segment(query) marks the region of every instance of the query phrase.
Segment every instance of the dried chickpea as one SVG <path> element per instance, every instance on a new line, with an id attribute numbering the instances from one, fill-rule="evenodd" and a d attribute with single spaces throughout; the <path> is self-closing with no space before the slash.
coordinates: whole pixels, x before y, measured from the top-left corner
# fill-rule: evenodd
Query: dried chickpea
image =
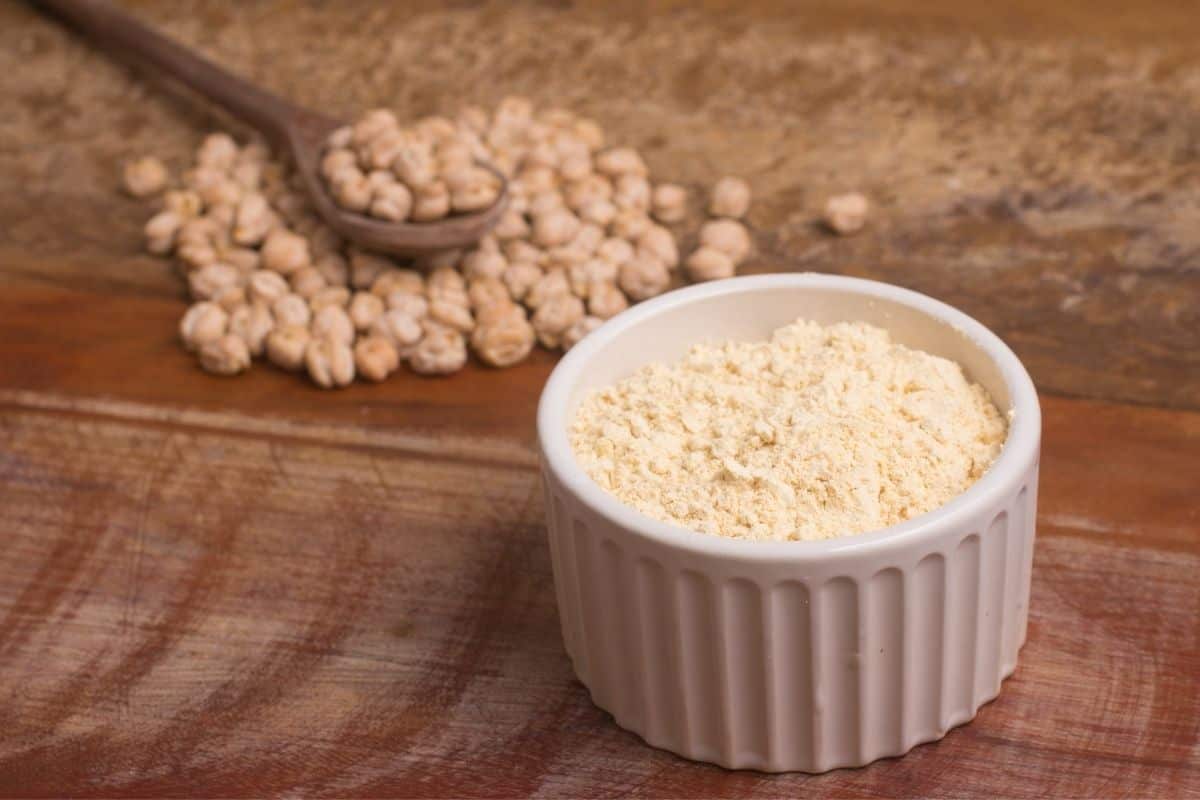
<path id="1" fill-rule="evenodd" d="M 240 245 L 251 246 L 260 244 L 277 224 L 277 220 L 271 209 L 266 197 L 258 193 L 249 193 L 242 197 L 237 206 L 232 235 L 233 240 Z"/>
<path id="2" fill-rule="evenodd" d="M 353 343 L 355 336 L 355 327 L 345 308 L 339 305 L 327 305 L 314 312 L 310 328 L 315 338 L 328 338 L 349 345 Z"/>
<path id="3" fill-rule="evenodd" d="M 308 302 L 296 294 L 285 294 L 274 301 L 271 305 L 271 310 L 276 321 L 281 326 L 302 326 L 307 328 L 312 318 L 312 311 Z"/>
<path id="4" fill-rule="evenodd" d="M 646 165 L 641 156 L 636 150 L 626 147 L 619 147 L 600 152 L 595 159 L 595 167 L 598 172 L 612 176 L 631 174 L 644 177 L 648 171 Z"/>
<path id="5" fill-rule="evenodd" d="M 259 251 L 250 248 L 234 247 L 226 247 L 220 249 L 219 256 L 222 261 L 229 264 L 245 274 L 252 273 L 258 269 L 261 259 Z"/>
<path id="6" fill-rule="evenodd" d="M 288 276 L 312 264 L 307 239 L 284 228 L 276 228 L 269 233 L 263 243 L 261 252 L 262 268 Z"/>
<path id="7" fill-rule="evenodd" d="M 452 267 L 448 266 L 439 266 L 432 271 L 427 280 L 427 288 L 431 293 L 449 290 L 454 290 L 465 292 L 466 284 L 464 276 Z"/>
<path id="8" fill-rule="evenodd" d="M 477 311 L 482 308 L 489 307 L 501 303 L 506 304 L 512 302 L 507 287 L 499 278 L 490 276 L 480 276 L 471 279 L 468 286 L 468 292 L 471 308 Z"/>
<path id="9" fill-rule="evenodd" d="M 222 179 L 203 188 L 198 192 L 205 205 L 210 208 L 223 205 L 236 206 L 245 193 L 241 185 L 230 179 Z"/>
<path id="10" fill-rule="evenodd" d="M 697 282 L 716 280 L 732 277 L 736 271 L 736 266 L 728 254 L 709 246 L 702 246 L 691 254 L 685 262 L 685 270 L 690 280 Z"/>
<path id="11" fill-rule="evenodd" d="M 413 197 L 411 191 L 403 184 L 394 182 L 376 189 L 369 207 L 370 215 L 387 221 L 398 222 L 408 219 L 413 207 Z"/>
<path id="12" fill-rule="evenodd" d="M 280 368 L 290 371 L 297 371 L 303 367 L 306 350 L 311 339 L 311 335 L 306 325 L 289 324 L 276 326 L 267 336 L 265 346 L 268 360 Z"/>
<path id="13" fill-rule="evenodd" d="M 443 141 L 454 137 L 458 132 L 456 127 L 451 120 L 443 116 L 434 115 L 421 118 L 415 125 L 415 132 L 433 141 Z"/>
<path id="14" fill-rule="evenodd" d="M 229 314 L 216 303 L 205 301 L 192 304 L 182 318 L 180 324 L 180 336 L 187 350 L 196 350 L 204 344 L 216 340 L 226 334 L 229 318 Z"/>
<path id="15" fill-rule="evenodd" d="M 187 189 L 198 191 L 218 181 L 225 179 L 226 175 L 224 170 L 199 165 L 184 172 L 182 178 L 182 182 Z"/>
<path id="16" fill-rule="evenodd" d="M 611 263 L 618 268 L 633 257 L 635 251 L 633 245 L 627 240 L 622 238 L 610 237 L 599 244 L 595 252 L 596 257 Z"/>
<path id="17" fill-rule="evenodd" d="M 329 285 L 346 285 L 349 281 L 349 266 L 345 258 L 338 253 L 331 252 L 318 256 L 314 261 L 313 266 L 319 270 Z"/>
<path id="18" fill-rule="evenodd" d="M 585 316 L 579 320 L 563 333 L 561 339 L 561 345 L 565 352 L 569 350 L 586 336 L 598 328 L 603 324 L 604 320 L 593 316 Z"/>
<path id="19" fill-rule="evenodd" d="M 443 287 L 445 288 L 432 288 L 427 291 L 427 299 L 431 310 L 434 303 L 444 304 L 464 308 L 469 308 L 470 302 L 468 294 L 465 288 Z"/>
<path id="20" fill-rule="evenodd" d="M 508 262 L 502 253 L 478 249 L 469 252 L 465 255 L 461 263 L 461 269 L 464 276 L 469 279 L 488 277 L 489 278 L 499 278 L 508 266 Z"/>
<path id="21" fill-rule="evenodd" d="M 738 219 L 743 217 L 748 211 L 751 199 L 751 191 L 748 183 L 741 178 L 725 176 L 721 178 L 712 188 L 708 209 L 711 216 Z"/>
<path id="22" fill-rule="evenodd" d="M 479 324 L 471 334 L 471 347 L 483 362 L 493 367 L 509 367 L 527 358 L 535 342 L 535 333 L 523 310 L 514 304 L 491 307 L 495 310 L 481 317 Z"/>
<path id="23" fill-rule="evenodd" d="M 425 278 L 419 273 L 413 269 L 390 268 L 378 275 L 371 285 L 370 291 L 380 297 L 385 299 L 394 293 L 401 293 L 413 295 L 423 295 L 425 288 Z"/>
<path id="24" fill-rule="evenodd" d="M 567 330 L 584 316 L 584 304 L 579 298 L 569 293 L 559 293 L 550 297 L 543 303 L 539 305 L 532 318 L 532 324 L 539 342 L 550 350 L 560 346 L 562 336 Z"/>
<path id="25" fill-rule="evenodd" d="M 602 198 L 596 198 L 587 202 L 578 210 L 580 218 L 586 222 L 593 223 L 600 226 L 605 227 L 612 223 L 618 211 L 617 207 L 612 201 Z"/>
<path id="26" fill-rule="evenodd" d="M 576 296 L 587 299 L 592 284 L 599 283 L 615 283 L 618 275 L 618 267 L 610 262 L 597 258 L 593 258 L 571 265 L 567 270 L 567 275 L 571 290 Z"/>
<path id="27" fill-rule="evenodd" d="M 209 206 L 205 213 L 204 218 L 212 221 L 219 232 L 218 238 L 222 241 L 229 239 L 236 219 L 237 207 L 231 204 L 222 203 Z M 275 219 L 272 215 L 271 219 Z"/>
<path id="28" fill-rule="evenodd" d="M 544 257 L 544 251 L 540 248 L 525 240 L 518 240 L 505 241 L 502 246 L 502 250 L 509 263 L 524 262 L 535 264 L 540 264 Z"/>
<path id="29" fill-rule="evenodd" d="M 525 305 L 532 309 L 536 309 L 547 302 L 553 297 L 564 294 L 570 294 L 570 286 L 565 271 L 557 270 L 552 272 L 547 272 L 529 289 L 524 298 Z"/>
<path id="30" fill-rule="evenodd" d="M 351 145 L 353 138 L 353 128 L 349 124 L 338 128 L 331 133 L 327 139 L 327 143 L 330 148 L 339 149 L 347 148 Z"/>
<path id="31" fill-rule="evenodd" d="M 205 243 L 183 243 L 177 249 L 176 254 L 180 261 L 189 269 L 198 269 L 216 263 L 218 256 L 215 248 Z"/>
<path id="32" fill-rule="evenodd" d="M 625 295 L 614 283 L 606 282 L 592 284 L 588 289 L 587 302 L 589 314 L 600 319 L 609 319 L 627 308 L 629 304 Z"/>
<path id="33" fill-rule="evenodd" d="M 495 204 L 499 198 L 499 187 L 492 184 L 478 183 L 453 191 L 450 198 L 450 203 L 453 210 L 459 213 L 469 213 L 489 208 Z"/>
<path id="34" fill-rule="evenodd" d="M 559 171 L 564 180 L 571 181 L 582 180 L 592 173 L 593 169 L 592 159 L 585 145 L 583 152 L 573 152 L 562 157 L 559 163 Z"/>
<path id="35" fill-rule="evenodd" d="M 614 188 L 612 182 L 604 175 L 592 174 L 582 179 L 568 183 L 564 192 L 564 199 L 567 206 L 574 210 L 579 210 L 589 203 L 596 200 L 611 200 L 614 194 Z"/>
<path id="36" fill-rule="evenodd" d="M 609 227 L 609 235 L 630 240 L 635 240 L 639 237 L 654 224 L 644 212 L 630 208 L 619 209 Z"/>
<path id="37" fill-rule="evenodd" d="M 365 152 L 364 165 L 373 170 L 380 170 L 389 167 L 398 154 L 407 147 L 407 141 L 398 129 L 383 132 L 368 142 L 364 148 Z"/>
<path id="38" fill-rule="evenodd" d="M 588 222 L 581 225 L 576 235 L 570 242 L 569 246 L 589 256 L 593 254 L 606 237 L 604 227 Z"/>
<path id="39" fill-rule="evenodd" d="M 418 320 L 428 316 L 428 301 L 424 296 L 398 291 L 389 294 L 386 299 L 386 304 L 388 309 L 401 311 Z"/>
<path id="40" fill-rule="evenodd" d="M 215 245 L 221 237 L 221 230 L 219 225 L 215 220 L 202 216 L 186 220 L 180 228 L 177 235 L 177 243 L 181 246 L 189 244 Z"/>
<path id="41" fill-rule="evenodd" d="M 529 262 L 518 261 L 510 264 L 505 270 L 502 279 L 512 299 L 516 301 L 522 300 L 533 286 L 541 279 L 543 272 L 537 265 Z"/>
<path id="42" fill-rule="evenodd" d="M 242 282 L 242 274 L 235 268 L 229 265 L 221 263 L 213 263 L 190 272 L 188 276 L 188 283 L 190 292 L 193 298 L 205 300 L 211 299 L 220 291 L 231 286 L 239 286 Z"/>
<path id="43" fill-rule="evenodd" d="M 519 174 L 514 182 L 514 192 L 530 196 L 534 196 L 542 193 L 557 191 L 559 182 L 557 173 L 548 166 L 539 166 L 535 165 L 523 169 Z"/>
<path id="44" fill-rule="evenodd" d="M 473 181 L 465 177 L 475 169 L 474 164 L 474 148 L 466 140 L 456 137 L 439 143 L 436 149 L 436 160 L 438 170 L 450 186 L 452 192 L 464 187 L 464 180 L 467 185 Z M 481 170 L 486 176 L 482 182 L 489 182 L 494 180 L 494 176 L 486 170 Z M 460 174 L 464 177 L 452 180 L 449 175 Z"/>
<path id="45" fill-rule="evenodd" d="M 386 131 L 398 128 L 399 124 L 395 115 L 391 110 L 375 108 L 368 111 L 351 126 L 351 132 L 350 141 L 357 146 L 366 145 L 373 139 Z"/>
<path id="46" fill-rule="evenodd" d="M 391 164 L 392 171 L 405 185 L 418 194 L 425 188 L 434 183 L 436 174 L 435 164 L 429 156 L 414 148 L 405 148 L 397 154 Z"/>
<path id="47" fill-rule="evenodd" d="M 464 333 L 469 333 L 475 325 L 469 306 L 469 298 L 464 302 L 434 295 L 430 300 L 429 307 L 429 318 L 441 324 Z"/>
<path id="48" fill-rule="evenodd" d="M 444 183 L 440 181 L 434 181 L 417 189 L 410 216 L 414 222 L 431 222 L 445 217 L 449 214 L 451 207 L 451 200 L 449 192 Z"/>
<path id="49" fill-rule="evenodd" d="M 683 187 L 675 184 L 665 183 L 655 187 L 652 196 L 652 212 L 654 217 L 662 223 L 675 223 L 684 219 L 687 212 L 687 192 Z"/>
<path id="50" fill-rule="evenodd" d="M 355 373 L 355 359 L 349 342 L 337 339 L 314 336 L 307 345 L 304 358 L 304 362 L 310 377 L 315 383 L 323 388 L 335 388 L 347 386 L 353 381 Z"/>
<path id="51" fill-rule="evenodd" d="M 826 225 L 834 232 L 840 235 L 849 235 L 857 232 L 864 227 L 869 210 L 869 203 L 866 197 L 860 193 L 850 193 L 832 197 L 826 202 L 823 218 Z"/>
<path id="52" fill-rule="evenodd" d="M 650 209 L 652 196 L 650 183 L 645 177 L 636 175 L 626 174 L 620 176 L 617 180 L 613 200 L 614 205 L 619 209 L 632 209 L 644 213 L 648 213 Z"/>
<path id="53" fill-rule="evenodd" d="M 631 299 L 638 301 L 644 300 L 662 293 L 670 284 L 670 272 L 660 260 L 644 251 L 638 251 L 631 259 L 621 266 L 618 279 L 618 284 L 622 291 Z"/>
<path id="54" fill-rule="evenodd" d="M 251 361 L 251 356 L 246 344 L 240 336 L 230 333 L 203 344 L 199 350 L 200 365 L 207 371 L 214 374 L 229 376 L 238 374 L 249 368 Z"/>
<path id="55" fill-rule="evenodd" d="M 278 273 L 265 270 L 257 270 L 250 274 L 247 283 L 249 296 L 252 301 L 265 304 L 269 306 L 282 297 L 290 292 L 288 282 Z"/>
<path id="56" fill-rule="evenodd" d="M 265 340 L 274 327 L 274 319 L 268 307 L 262 304 L 255 303 L 238 307 L 230 314 L 229 331 L 243 340 L 249 353 L 254 357 L 262 356 L 264 350 Z"/>
<path id="57" fill-rule="evenodd" d="M 158 213 L 149 220 L 144 227 L 143 231 L 146 247 L 149 252 L 156 255 L 167 255 L 174 249 L 177 235 L 183 223 L 182 219 L 177 213 L 167 210 Z"/>
<path id="58" fill-rule="evenodd" d="M 332 195 L 335 202 L 344 209 L 358 213 L 366 212 L 370 206 L 373 195 L 373 191 L 369 179 L 361 172 L 355 169 L 345 169 L 337 174 L 332 181 Z"/>
<path id="59" fill-rule="evenodd" d="M 533 226 L 533 240 L 536 245 L 548 248 L 567 243 L 578 233 L 580 223 L 578 218 L 572 213 L 564 208 L 554 210 L 536 217 Z"/>
<path id="60" fill-rule="evenodd" d="M 470 162 L 470 152 L 464 154 L 467 159 L 466 165 L 441 170 L 440 179 L 444 182 L 451 193 L 477 185 L 498 186 L 498 182 L 495 176 L 488 170 L 474 165 Z"/>
<path id="61" fill-rule="evenodd" d="M 379 316 L 383 314 L 385 307 L 383 299 L 374 293 L 358 291 L 354 294 L 350 302 L 348 313 L 351 321 L 356 329 L 360 331 L 367 331 Z"/>
<path id="62" fill-rule="evenodd" d="M 166 186 L 169 176 L 166 166 L 158 158 L 148 156 L 132 161 L 125 165 L 123 172 L 123 186 L 130 195 L 140 198 L 149 196 L 161 192 Z"/>
<path id="63" fill-rule="evenodd" d="M 289 277 L 292 291 L 307 300 L 328 285 L 321 272 L 313 266 L 308 266 L 293 272 Z"/>
<path id="64" fill-rule="evenodd" d="M 371 334 L 385 338 L 399 348 L 403 349 L 415 344 L 420 340 L 423 334 L 423 328 L 416 317 L 400 309 L 389 309 L 375 319 L 370 328 Z"/>
<path id="65" fill-rule="evenodd" d="M 262 185 L 262 164 L 253 162 L 245 162 L 235 165 L 230 172 L 231 179 L 244 191 L 255 191 Z"/>
<path id="66" fill-rule="evenodd" d="M 637 238 L 637 250 L 647 252 L 662 263 L 670 270 L 679 265 L 679 254 L 675 240 L 670 231 L 661 226 L 652 224 Z"/>
<path id="67" fill-rule="evenodd" d="M 531 196 L 528 202 L 527 213 L 535 219 L 556 211 L 567 210 L 561 193 L 555 190 L 541 191 Z"/>
<path id="68" fill-rule="evenodd" d="M 223 309 L 231 314 L 239 308 L 247 304 L 248 298 L 246 288 L 242 286 L 229 286 L 218 291 L 211 300 Z"/>
<path id="69" fill-rule="evenodd" d="M 542 262 L 542 266 L 547 272 L 554 271 L 564 271 L 587 260 L 589 256 L 588 252 L 569 244 L 553 248 L 545 252 Z"/>
<path id="70" fill-rule="evenodd" d="M 419 374 L 428 375 L 442 375 L 454 373 L 462 369 L 467 359 L 466 340 L 461 332 L 436 323 L 427 323 L 424 327 L 424 334 L 420 341 L 413 346 L 408 356 L 408 362 L 411 369 Z"/>
<path id="71" fill-rule="evenodd" d="M 739 264 L 749 255 L 752 245 L 748 231 L 743 224 L 735 220 L 727 219 L 709 221 L 700 230 L 699 239 L 702 246 L 710 247 L 725 253 L 732 259 L 735 265 Z"/>
<path id="72" fill-rule="evenodd" d="M 207 135 L 196 152 L 196 162 L 202 166 L 225 171 L 233 166 L 238 156 L 238 146 L 232 137 L 225 133 L 218 132 Z"/>
<path id="73" fill-rule="evenodd" d="M 498 239 L 507 240 L 527 237 L 530 233 L 530 228 L 523 215 L 510 208 L 504 213 L 492 232 Z"/>
<path id="74" fill-rule="evenodd" d="M 196 192 L 189 190 L 171 190 L 164 195 L 164 210 L 173 212 L 183 220 L 190 219 L 199 215 L 203 209 L 203 202 Z"/>
<path id="75" fill-rule="evenodd" d="M 551 143 L 547 141 L 543 141 L 534 146 L 525 157 L 524 163 L 536 167 L 544 167 L 550 169 L 554 169 L 559 166 L 560 156 L 558 152 Z"/>
<path id="76" fill-rule="evenodd" d="M 375 382 L 383 381 L 399 367 L 400 358 L 396 348 L 388 339 L 376 334 L 359 339 L 354 345 L 354 356 L 357 372 L 368 380 Z"/>

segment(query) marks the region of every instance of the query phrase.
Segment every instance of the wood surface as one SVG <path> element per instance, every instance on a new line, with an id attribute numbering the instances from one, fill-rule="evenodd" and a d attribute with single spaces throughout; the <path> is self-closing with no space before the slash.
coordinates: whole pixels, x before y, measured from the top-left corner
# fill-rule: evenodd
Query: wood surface
<path id="1" fill-rule="evenodd" d="M 1029 636 L 1016 674 L 972 723 L 901 758 L 819 776 L 727 772 L 650 749 L 591 704 L 561 648 L 538 485 L 532 411 L 554 359 L 544 352 L 512 371 L 471 368 L 443 381 L 407 376 L 329 394 L 265 367 L 234 381 L 205 376 L 174 340 L 184 289 L 166 264 L 138 252 L 138 231 L 150 207 L 115 192 L 122 159 L 162 152 L 177 166 L 217 118 L 183 93 L 109 62 L 18 1 L 0 4 L 0 677 L 0 796 L 773 796 L 1200 797 L 1200 115 L 1200 17 L 1188 4 L 1095 2 L 889 3 L 879 0 L 725 5 L 141 2 L 124 4 L 140 16 L 275 91 L 338 115 L 383 102 L 419 113 L 518 92 L 593 113 L 616 139 L 643 146 L 655 172 L 700 188 L 724 172 L 747 175 L 758 192 L 751 216 L 758 252 L 750 271 L 805 269 L 880 277 L 955 303 L 999 331 L 1028 364 L 1044 396 L 1044 447 Z M 828 192 L 862 188 L 877 206 L 864 234 L 835 241 L 812 221 Z"/>

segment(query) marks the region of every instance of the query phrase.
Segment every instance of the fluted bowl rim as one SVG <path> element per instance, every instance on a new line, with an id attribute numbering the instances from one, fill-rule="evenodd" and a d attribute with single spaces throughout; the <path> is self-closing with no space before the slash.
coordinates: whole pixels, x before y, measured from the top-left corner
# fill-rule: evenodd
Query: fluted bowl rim
<path id="1" fill-rule="evenodd" d="M 947 533 L 964 529 L 975 514 L 1001 505 L 1037 460 L 1041 431 L 1041 411 L 1034 383 L 1018 357 L 996 334 L 964 312 L 918 292 L 874 280 L 814 273 L 786 273 L 732 278 L 676 290 L 637 305 L 611 319 L 569 351 L 553 371 L 542 392 L 537 413 L 537 430 L 543 465 L 572 496 L 608 522 L 671 548 L 712 557 L 797 564 L 817 562 L 836 557 L 877 556 L 921 546 Z M 569 438 L 569 403 L 572 390 L 593 359 L 615 339 L 662 314 L 714 298 L 736 304 L 740 297 L 766 289 L 837 291 L 861 296 L 864 302 L 883 300 L 909 307 L 955 328 L 990 359 L 1001 375 L 1010 397 L 1009 432 L 1000 454 L 986 474 L 972 486 L 937 509 L 886 528 L 833 539 L 810 541 L 762 541 L 732 538 L 698 532 L 652 518 L 619 501 L 590 478 L 576 460 Z"/>

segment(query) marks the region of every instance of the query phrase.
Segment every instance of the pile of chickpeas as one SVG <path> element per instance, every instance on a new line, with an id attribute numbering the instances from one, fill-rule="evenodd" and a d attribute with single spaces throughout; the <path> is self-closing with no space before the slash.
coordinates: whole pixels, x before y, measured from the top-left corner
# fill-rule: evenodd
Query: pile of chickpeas
<path id="1" fill-rule="evenodd" d="M 725 176 L 710 189 L 698 247 L 681 260 L 675 229 L 688 218 L 689 192 L 679 185 L 651 182 L 644 159 L 632 147 L 607 147 L 603 130 L 594 122 L 562 109 L 536 110 L 527 98 L 509 97 L 490 114 L 472 106 L 454 118 L 428 117 L 404 128 L 390 110 L 373 110 L 330 136 L 319 168 L 333 199 L 345 209 L 387 221 L 421 223 L 488 208 L 498 200 L 502 175 L 508 180 L 509 205 L 497 226 L 473 248 L 433 253 L 410 264 L 361 250 L 345 242 L 316 216 L 297 175 L 258 141 L 239 146 L 227 133 L 209 134 L 175 187 L 160 161 L 147 157 L 126 165 L 125 188 L 137 197 L 163 194 L 162 209 L 144 226 L 147 250 L 174 259 L 184 272 L 193 302 L 180 323 L 180 338 L 206 371 L 223 375 L 241 374 L 260 356 L 282 369 L 306 373 L 319 387 L 344 387 L 357 377 L 380 382 L 404 365 L 421 375 L 449 375 L 466 365 L 469 350 L 486 365 L 507 368 L 526 359 L 537 342 L 549 349 L 567 349 L 631 304 L 654 296 L 681 282 L 730 278 L 751 251 L 751 237 L 741 221 L 750 205 L 750 187 L 741 179 Z"/>

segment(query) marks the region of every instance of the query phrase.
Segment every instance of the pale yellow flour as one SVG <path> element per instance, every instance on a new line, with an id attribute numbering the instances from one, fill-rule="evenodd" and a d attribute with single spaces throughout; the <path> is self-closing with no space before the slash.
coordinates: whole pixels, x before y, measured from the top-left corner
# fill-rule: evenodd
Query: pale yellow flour
<path id="1" fill-rule="evenodd" d="M 969 383 L 957 363 L 893 343 L 887 331 L 862 323 L 819 324 L 803 319 L 776 331 L 769 341 L 697 346 L 677 365 L 649 365 L 613 386 L 593 393 L 582 402 L 571 430 L 572 446 L 585 471 L 600 485 L 622 501 L 652 517 L 698 531 L 731 537 L 767 540 L 816 540 L 852 535 L 886 527 L 937 508 L 972 485 L 996 459 L 1007 433 L 1004 419 L 981 386 Z"/>

